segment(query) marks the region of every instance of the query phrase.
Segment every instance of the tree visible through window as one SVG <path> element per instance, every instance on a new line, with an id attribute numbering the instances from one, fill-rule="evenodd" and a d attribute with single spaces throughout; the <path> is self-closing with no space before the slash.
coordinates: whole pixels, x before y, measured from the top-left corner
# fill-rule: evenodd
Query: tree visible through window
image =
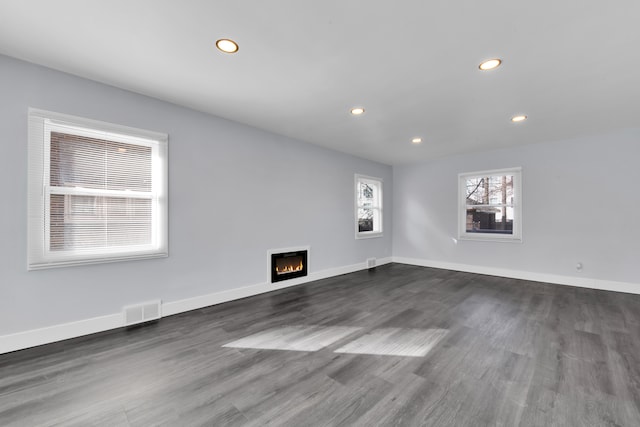
<path id="1" fill-rule="evenodd" d="M 520 195 L 520 168 L 504 170 L 481 172 L 460 175 L 460 195 L 465 198 L 461 201 L 460 213 L 461 217 L 460 238 L 479 238 L 520 239 L 520 207 L 519 203 Z"/>
<path id="2" fill-rule="evenodd" d="M 382 181 L 377 179 L 356 175 L 356 237 L 373 237 L 380 236 L 382 232 Z"/>

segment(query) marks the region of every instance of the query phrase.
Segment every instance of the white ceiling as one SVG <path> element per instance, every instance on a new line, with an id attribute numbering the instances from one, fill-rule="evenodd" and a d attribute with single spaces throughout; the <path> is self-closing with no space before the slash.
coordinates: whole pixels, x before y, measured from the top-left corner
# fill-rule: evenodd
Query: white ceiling
<path id="1" fill-rule="evenodd" d="M 640 127 L 640 0 L 541 0 L 531 1 L 507 0 L 268 0 L 0 0 L 0 49 L 1 53 L 182 105 L 298 139 L 389 164 L 422 161 L 446 155 L 602 133 L 621 128 Z M 241 48 L 236 55 L 221 54 L 215 47 L 215 40 L 226 37 L 236 40 Z M 491 72 L 480 72 L 477 67 L 482 60 L 495 57 L 503 58 L 503 66 Z M 530 116 L 525 123 L 515 124 L 508 119 L 518 112 Z M 352 106 L 364 106 L 367 112 L 358 118 L 348 114 Z M 425 141 L 416 147 L 409 140 L 418 135 Z"/>

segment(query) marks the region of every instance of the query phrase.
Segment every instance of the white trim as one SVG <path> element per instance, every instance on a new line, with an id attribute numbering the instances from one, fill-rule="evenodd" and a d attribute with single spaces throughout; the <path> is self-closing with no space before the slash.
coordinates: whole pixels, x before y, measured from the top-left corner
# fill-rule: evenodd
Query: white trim
<path id="1" fill-rule="evenodd" d="M 168 257 L 168 206 L 167 202 L 168 182 L 168 134 L 161 133 L 32 108 L 28 108 L 28 175 L 27 270 L 32 270 L 79 265 L 162 257 Z M 51 194 L 137 198 L 151 200 L 151 241 L 148 245 L 114 247 L 91 250 L 72 250 L 54 251 L 50 250 L 50 210 L 49 208 Z M 104 190 L 50 186 L 50 157 L 51 133 L 55 131 L 65 132 L 89 137 L 105 139 L 150 147 L 152 152 L 151 160 L 153 188 L 151 192 Z"/>
<path id="2" fill-rule="evenodd" d="M 539 273 L 441 261 L 400 257 L 377 258 L 377 267 L 390 263 L 397 263 L 480 274 L 555 284 L 634 294 L 640 294 L 640 284 L 579 277 Z M 305 283 L 368 269 L 366 261 L 360 263 L 333 268 L 311 273 L 307 276 L 273 284 L 269 283 L 261 283 L 248 286 L 166 303 L 161 306 L 161 312 L 164 317 L 210 306 L 298 285 Z M 123 327 L 122 312 L 113 314 L 0 336 L 0 354 L 19 350 L 64 340 Z"/>
<path id="3" fill-rule="evenodd" d="M 154 253 L 141 251 L 140 253 L 131 252 L 125 256 L 119 256 L 115 255 L 109 258 L 105 252 L 100 260 L 95 259 L 81 260 L 74 260 L 66 264 L 62 259 L 54 264 L 47 264 L 40 266 L 31 266 L 28 271 L 32 271 L 48 269 L 82 265 L 93 265 L 129 261 L 142 260 L 168 257 L 168 253 Z"/>
<path id="4" fill-rule="evenodd" d="M 167 303 L 163 305 L 162 313 L 164 317 L 239 299 L 261 294 L 302 284 L 323 279 L 368 269 L 366 261 L 360 263 L 333 268 L 328 269 L 316 272 L 309 272 L 307 276 L 275 283 L 270 283 L 270 276 L 267 282 L 252 285 L 196 297 L 181 300 Z M 392 262 L 391 257 L 377 259 L 377 266 L 387 264 Z"/>
<path id="5" fill-rule="evenodd" d="M 465 264 L 453 263 L 442 261 L 399 257 L 393 256 L 392 262 L 397 263 L 465 272 L 531 281 L 602 290 L 635 294 L 640 294 L 640 283 L 621 282 L 582 277 L 558 275 L 500 268 Z"/>
<path id="6" fill-rule="evenodd" d="M 65 126 L 81 132 L 83 128 L 91 134 L 87 136 L 94 136 L 103 137 L 106 135 L 117 138 L 123 142 L 133 141 L 137 144 L 143 144 L 160 139 L 167 138 L 167 134 L 159 132 L 96 120 L 83 117 L 66 114 L 40 109 L 29 107 L 28 112 L 30 116 L 37 116 L 44 120 L 48 120 L 57 126 Z"/>
<path id="7" fill-rule="evenodd" d="M 118 313 L 71 322 L 38 329 L 21 332 L 8 335 L 0 336 L 0 354 L 37 346 L 109 330 L 124 326 L 122 315 L 119 311 Z"/>
<path id="8" fill-rule="evenodd" d="M 308 276 L 276 283 L 261 283 L 253 285 L 161 304 L 161 316 L 164 317 L 256 295 L 305 283 L 368 269 L 367 262 L 364 261 L 360 263 L 332 268 L 312 273 L 310 272 Z M 19 350 L 73 338 L 118 328 L 124 327 L 122 312 L 113 314 L 31 330 L 0 336 L 0 354 Z M 391 257 L 377 259 L 378 266 L 392 262 Z"/>
<path id="9" fill-rule="evenodd" d="M 381 232 L 369 231 L 371 232 L 358 232 L 357 231 L 355 239 L 366 239 L 383 237 L 383 233 Z"/>

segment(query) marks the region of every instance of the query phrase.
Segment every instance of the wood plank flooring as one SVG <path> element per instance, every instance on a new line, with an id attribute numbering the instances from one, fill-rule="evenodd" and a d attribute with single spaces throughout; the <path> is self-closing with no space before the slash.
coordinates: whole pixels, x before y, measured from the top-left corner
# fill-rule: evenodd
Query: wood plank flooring
<path id="1" fill-rule="evenodd" d="M 396 264 L 376 268 L 165 318 L 146 326 L 103 333 L 0 356 L 0 426 L 267 426 L 640 426 L 640 296 L 545 284 Z M 401 336 L 404 330 L 439 330 L 437 340 L 422 357 L 337 353 L 340 348 L 360 349 L 368 344 L 357 339 L 371 335 L 386 343 L 389 335 Z M 325 341 L 311 351 L 296 351 L 223 347 L 235 341 L 279 328 L 293 334 L 306 326 Z"/>

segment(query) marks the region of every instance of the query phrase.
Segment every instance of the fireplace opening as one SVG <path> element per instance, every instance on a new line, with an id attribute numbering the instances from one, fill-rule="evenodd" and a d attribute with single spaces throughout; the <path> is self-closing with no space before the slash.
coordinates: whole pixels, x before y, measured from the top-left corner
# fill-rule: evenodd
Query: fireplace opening
<path id="1" fill-rule="evenodd" d="M 302 250 L 293 252 L 277 253 L 271 254 L 271 281 L 272 283 L 295 278 L 307 276 L 307 250 Z"/>

